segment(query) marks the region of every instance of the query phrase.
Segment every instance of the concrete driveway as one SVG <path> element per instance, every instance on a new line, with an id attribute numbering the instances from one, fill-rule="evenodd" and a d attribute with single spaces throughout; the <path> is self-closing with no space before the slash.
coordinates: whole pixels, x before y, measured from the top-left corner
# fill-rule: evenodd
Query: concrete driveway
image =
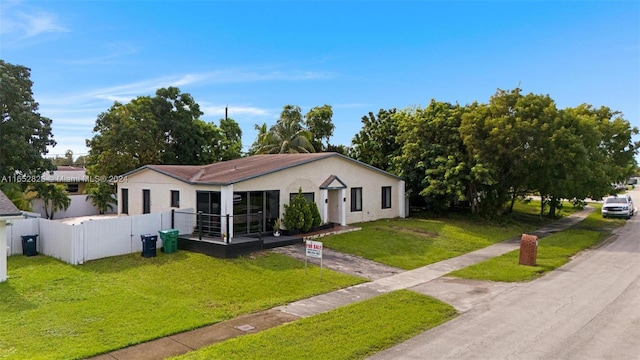
<path id="1" fill-rule="evenodd" d="M 636 215 L 606 243 L 598 248 L 582 254 L 566 265 L 535 281 L 519 284 L 496 284 L 476 282 L 461 283 L 440 287 L 450 289 L 457 287 L 459 292 L 476 290 L 487 294 L 483 300 L 472 304 L 459 303 L 455 306 L 465 312 L 456 319 L 421 334 L 399 345 L 375 355 L 370 359 L 432 359 L 640 359 L 640 216 Z M 457 280 L 443 278 L 435 282 L 413 288 L 417 291 L 438 296 L 438 283 Z M 640 190 L 632 190 L 631 194 L 635 203 L 640 203 Z M 451 298 L 460 298 L 459 294 L 450 294 Z"/>

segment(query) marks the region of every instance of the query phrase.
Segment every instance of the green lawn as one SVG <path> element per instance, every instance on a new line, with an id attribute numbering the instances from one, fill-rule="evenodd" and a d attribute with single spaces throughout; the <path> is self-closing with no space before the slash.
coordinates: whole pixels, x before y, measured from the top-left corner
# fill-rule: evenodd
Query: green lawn
<path id="1" fill-rule="evenodd" d="M 493 223 L 468 215 L 452 215 L 445 217 L 380 220 L 372 222 L 357 224 L 362 230 L 323 238 L 324 246 L 342 252 L 353 254 L 385 264 L 408 270 L 413 269 L 467 253 L 490 245 L 510 239 L 537 228 L 552 220 L 538 217 L 539 203 L 533 202 L 526 204 L 517 202 L 513 215 L 500 223 Z M 575 211 L 569 203 L 563 210 L 564 215 Z"/>
<path id="2" fill-rule="evenodd" d="M 540 239 L 537 254 L 536 266 L 527 266 L 519 265 L 519 249 L 505 254 L 453 272 L 447 275 L 462 278 L 508 282 L 515 282 L 532 280 L 567 263 L 573 255 L 581 251 L 590 248 L 599 243 L 610 233 L 611 229 L 624 224 L 624 220 L 616 219 L 602 219 L 600 212 L 600 205 L 592 204 L 596 209 L 585 220 L 568 230 Z"/>
<path id="3" fill-rule="evenodd" d="M 361 359 L 392 346 L 451 319 L 456 316 L 456 311 L 450 306 L 432 298 L 406 290 L 402 290 L 376 297 L 372 299 L 340 308 L 257 333 L 236 338 L 201 349 L 176 358 L 179 359 L 292 359 Z"/>
<path id="4" fill-rule="evenodd" d="M 171 254 L 158 253 L 157 258 L 143 258 L 138 254 L 103 259 L 78 266 L 71 266 L 45 256 L 27 257 L 14 255 L 8 259 L 8 281 L 0 284 L 0 359 L 67 359 L 80 358 L 120 348 L 166 335 L 229 319 L 239 315 L 258 311 L 362 282 L 360 279 L 324 269 L 321 282 L 318 267 L 310 267 L 306 274 L 304 263 L 282 255 L 267 253 L 231 260 L 223 260 L 183 251 Z"/>

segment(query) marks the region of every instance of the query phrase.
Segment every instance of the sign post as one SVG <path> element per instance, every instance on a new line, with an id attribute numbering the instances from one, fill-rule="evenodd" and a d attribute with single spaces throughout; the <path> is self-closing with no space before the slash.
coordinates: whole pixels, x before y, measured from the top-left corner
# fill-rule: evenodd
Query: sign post
<path id="1" fill-rule="evenodd" d="M 307 262 L 309 257 L 316 258 L 320 258 L 320 279 L 322 279 L 322 274 L 323 264 L 322 260 L 323 258 L 322 254 L 323 250 L 323 242 L 307 240 L 306 243 L 305 273 L 307 268 Z"/>

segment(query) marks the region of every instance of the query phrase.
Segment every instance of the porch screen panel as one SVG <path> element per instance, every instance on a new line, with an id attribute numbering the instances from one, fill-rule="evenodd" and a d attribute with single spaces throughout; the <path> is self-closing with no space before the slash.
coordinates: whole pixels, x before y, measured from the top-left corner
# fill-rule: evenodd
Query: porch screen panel
<path id="1" fill-rule="evenodd" d="M 247 220 L 248 208 L 249 202 L 248 193 L 244 192 L 234 192 L 233 199 L 233 221 L 234 227 L 233 229 L 234 235 L 243 235 L 248 233 L 248 227 Z"/>
<path id="2" fill-rule="evenodd" d="M 264 219 L 261 217 L 264 213 L 264 192 L 260 191 L 261 192 L 250 192 L 249 198 L 248 217 L 248 233 L 258 233 L 263 231 L 263 226 L 262 226 Z"/>
<path id="3" fill-rule="evenodd" d="M 276 190 L 277 191 L 269 191 L 265 192 L 266 197 L 265 200 L 265 231 L 273 231 L 273 226 L 275 222 L 280 216 L 279 212 L 280 208 L 280 192 Z"/>

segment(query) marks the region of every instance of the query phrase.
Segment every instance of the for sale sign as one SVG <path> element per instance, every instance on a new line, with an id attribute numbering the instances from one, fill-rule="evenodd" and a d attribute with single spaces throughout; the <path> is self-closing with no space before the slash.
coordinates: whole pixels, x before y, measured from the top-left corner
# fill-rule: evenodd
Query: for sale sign
<path id="1" fill-rule="evenodd" d="M 306 241 L 306 256 L 315 258 L 319 258 L 322 259 L 323 242 L 313 241 Z"/>

